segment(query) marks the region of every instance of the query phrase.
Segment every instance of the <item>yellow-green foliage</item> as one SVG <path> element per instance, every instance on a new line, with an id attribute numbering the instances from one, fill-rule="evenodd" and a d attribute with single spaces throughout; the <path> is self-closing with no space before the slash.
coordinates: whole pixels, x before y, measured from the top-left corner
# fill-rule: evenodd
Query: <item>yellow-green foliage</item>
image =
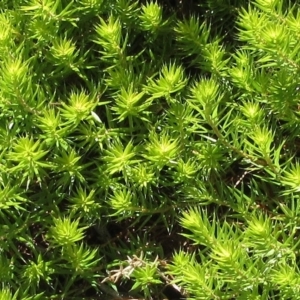
<path id="1" fill-rule="evenodd" d="M 299 244 L 298 234 L 300 210 L 299 201 L 300 180 L 299 145 L 300 24 L 299 5 L 298 1 L 272 0 L 237 1 L 229 0 L 183 1 L 92 0 L 13 0 L 0 2 L 0 299 L 116 299 L 122 297 L 153 299 L 179 298 L 199 299 L 300 299 Z"/>

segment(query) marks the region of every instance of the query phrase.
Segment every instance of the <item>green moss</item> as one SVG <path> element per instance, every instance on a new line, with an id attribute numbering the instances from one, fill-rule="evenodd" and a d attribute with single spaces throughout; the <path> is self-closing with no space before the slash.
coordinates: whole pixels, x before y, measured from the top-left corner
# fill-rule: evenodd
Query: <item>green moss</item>
<path id="1" fill-rule="evenodd" d="M 0 263 L 0 299 L 108 299 L 112 297 L 127 297 L 151 299 L 171 299 L 171 294 L 192 299 L 298 299 L 300 282 L 298 263 L 299 247 L 298 239 L 300 174 L 299 157 L 299 23 L 298 4 L 281 0 L 234 1 L 230 0 L 180 1 L 83 0 L 79 1 L 49 0 L 1 1 L 0 26 Z"/>

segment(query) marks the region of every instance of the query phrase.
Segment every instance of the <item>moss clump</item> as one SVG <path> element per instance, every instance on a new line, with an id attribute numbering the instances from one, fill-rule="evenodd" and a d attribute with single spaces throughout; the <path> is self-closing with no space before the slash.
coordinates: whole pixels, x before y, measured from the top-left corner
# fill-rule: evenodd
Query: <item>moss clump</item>
<path id="1" fill-rule="evenodd" d="M 0 263 L 0 299 L 119 299 L 123 297 L 154 299 L 174 298 L 209 299 L 298 299 L 300 282 L 298 263 L 299 250 L 298 239 L 300 174 L 299 153 L 299 24 L 298 3 L 280 0 L 233 1 L 207 0 L 200 3 L 179 1 L 83 0 L 79 1 L 49 0 L 1 1 L 0 26 Z"/>

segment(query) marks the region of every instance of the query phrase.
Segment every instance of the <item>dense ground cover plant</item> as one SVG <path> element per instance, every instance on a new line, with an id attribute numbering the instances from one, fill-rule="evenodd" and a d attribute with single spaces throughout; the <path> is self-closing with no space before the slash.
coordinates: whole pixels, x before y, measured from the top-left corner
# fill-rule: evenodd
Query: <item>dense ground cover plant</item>
<path id="1" fill-rule="evenodd" d="M 230 0 L 178 1 L 83 0 L 79 1 L 49 0 L 1 1 L 0 29 L 0 299 L 121 299 L 125 297 L 144 299 L 299 299 L 300 290 L 298 224 L 300 211 L 299 116 L 300 22 L 299 3 L 280 0 L 235 1 Z"/>

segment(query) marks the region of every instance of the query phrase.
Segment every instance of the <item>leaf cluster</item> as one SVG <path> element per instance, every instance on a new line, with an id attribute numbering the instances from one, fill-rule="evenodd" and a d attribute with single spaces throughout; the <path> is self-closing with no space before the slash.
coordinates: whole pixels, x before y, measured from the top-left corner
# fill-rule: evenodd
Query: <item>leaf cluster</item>
<path id="1" fill-rule="evenodd" d="M 246 1 L 213 0 L 172 3 L 168 1 L 100 0 L 21 0 L 3 1 L 0 5 L 0 263 L 0 299 L 73 299 L 119 297 L 169 298 L 168 288 L 181 297 L 195 299 L 299 299 L 299 249 L 298 236 L 300 175 L 299 152 L 299 17 L 299 4 L 281 0 L 255 0 L 250 4 Z"/>

